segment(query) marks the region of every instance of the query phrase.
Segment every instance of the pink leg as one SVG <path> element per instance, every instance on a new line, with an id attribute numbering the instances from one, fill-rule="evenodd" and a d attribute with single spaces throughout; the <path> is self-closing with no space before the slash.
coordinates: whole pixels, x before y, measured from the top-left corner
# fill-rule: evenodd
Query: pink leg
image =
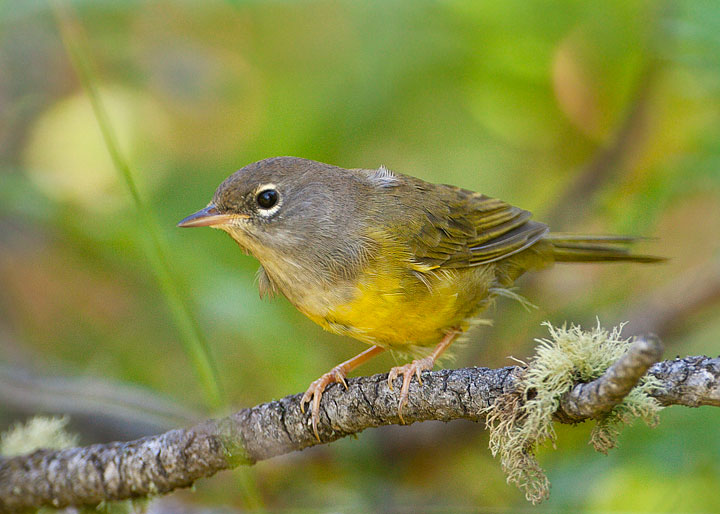
<path id="1" fill-rule="evenodd" d="M 320 440 L 317 428 L 317 424 L 319 416 L 320 402 L 323 392 L 328 385 L 335 382 L 341 382 L 347 390 L 347 384 L 345 380 L 346 375 L 357 367 L 376 355 L 384 351 L 384 348 L 377 346 L 373 346 L 348 360 L 336 366 L 316 380 L 311 383 L 301 400 L 301 410 L 305 413 L 305 404 L 312 401 L 311 414 L 313 430 L 318 441 Z"/>
<path id="2" fill-rule="evenodd" d="M 403 407 L 408 403 L 409 388 L 413 375 L 417 376 L 419 382 L 422 384 L 421 373 L 424 370 L 431 370 L 434 366 L 435 362 L 457 337 L 461 332 L 455 329 L 446 334 L 430 355 L 424 358 L 415 360 L 410 363 L 392 368 L 388 375 L 388 385 L 392 390 L 393 386 L 393 382 L 399 375 L 403 375 L 403 382 L 400 394 L 400 400 L 398 408 L 398 414 L 402 423 L 405 423 L 402 414 Z"/>

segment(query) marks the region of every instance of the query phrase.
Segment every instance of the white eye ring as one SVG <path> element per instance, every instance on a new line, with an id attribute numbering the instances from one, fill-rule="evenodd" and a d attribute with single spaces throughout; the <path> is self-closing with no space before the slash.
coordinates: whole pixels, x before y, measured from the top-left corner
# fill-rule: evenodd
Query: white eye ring
<path id="1" fill-rule="evenodd" d="M 271 183 L 261 185 L 257 188 L 254 196 L 259 208 L 258 213 L 262 216 L 269 217 L 278 211 L 282 203 L 282 197 L 278 191 L 276 185 Z M 263 206 L 261 202 L 275 199 L 274 203 L 267 207 Z M 272 196 L 265 195 L 265 193 L 273 193 Z"/>

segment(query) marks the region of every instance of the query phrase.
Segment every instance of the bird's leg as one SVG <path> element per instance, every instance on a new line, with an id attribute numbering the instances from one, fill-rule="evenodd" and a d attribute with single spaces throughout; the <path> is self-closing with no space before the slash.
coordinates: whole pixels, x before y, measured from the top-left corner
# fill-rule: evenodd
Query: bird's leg
<path id="1" fill-rule="evenodd" d="M 413 375 L 416 375 L 420 384 L 422 384 L 421 372 L 425 370 L 432 370 L 436 361 L 460 334 L 460 330 L 454 329 L 446 334 L 430 355 L 424 358 L 415 360 L 410 363 L 401 366 L 393 367 L 388 374 L 388 385 L 391 390 L 393 387 L 393 382 L 399 375 L 403 375 L 403 382 L 400 394 L 400 399 L 398 407 L 398 414 L 402 423 L 405 423 L 402 414 L 403 407 L 408 403 L 409 388 Z"/>
<path id="2" fill-rule="evenodd" d="M 311 412 L 313 431 L 318 441 L 320 440 L 317 428 L 317 424 L 319 416 L 320 402 L 323 392 L 328 385 L 335 382 L 341 382 L 347 390 L 347 385 L 345 378 L 348 373 L 374 356 L 384 351 L 384 348 L 377 346 L 373 346 L 350 359 L 336 366 L 316 380 L 312 382 L 302 398 L 300 404 L 302 413 L 305 413 L 305 404 L 312 401 Z"/>

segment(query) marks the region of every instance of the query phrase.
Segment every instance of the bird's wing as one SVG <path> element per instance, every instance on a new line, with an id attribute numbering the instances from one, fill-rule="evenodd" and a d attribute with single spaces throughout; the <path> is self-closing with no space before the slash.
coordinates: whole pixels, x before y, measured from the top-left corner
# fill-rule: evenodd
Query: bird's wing
<path id="1" fill-rule="evenodd" d="M 430 267 L 459 268 L 491 263 L 526 249 L 543 237 L 549 231 L 546 224 L 530 220 L 531 213 L 513 206 L 507 203 L 481 194 L 455 187 L 441 185 L 439 189 L 438 201 L 425 203 L 423 209 L 424 219 L 415 228 L 416 233 L 412 241 L 410 250 L 418 262 Z"/>

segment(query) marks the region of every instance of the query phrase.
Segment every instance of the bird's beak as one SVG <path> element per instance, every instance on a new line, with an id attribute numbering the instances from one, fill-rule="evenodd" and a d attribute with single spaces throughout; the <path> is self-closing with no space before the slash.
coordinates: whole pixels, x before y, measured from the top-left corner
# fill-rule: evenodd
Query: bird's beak
<path id="1" fill-rule="evenodd" d="M 211 203 L 206 207 L 188 216 L 179 222 L 177 226 L 180 227 L 195 227 L 224 225 L 230 223 L 233 219 L 241 216 L 233 214 L 223 214 L 218 211 L 214 204 Z"/>

